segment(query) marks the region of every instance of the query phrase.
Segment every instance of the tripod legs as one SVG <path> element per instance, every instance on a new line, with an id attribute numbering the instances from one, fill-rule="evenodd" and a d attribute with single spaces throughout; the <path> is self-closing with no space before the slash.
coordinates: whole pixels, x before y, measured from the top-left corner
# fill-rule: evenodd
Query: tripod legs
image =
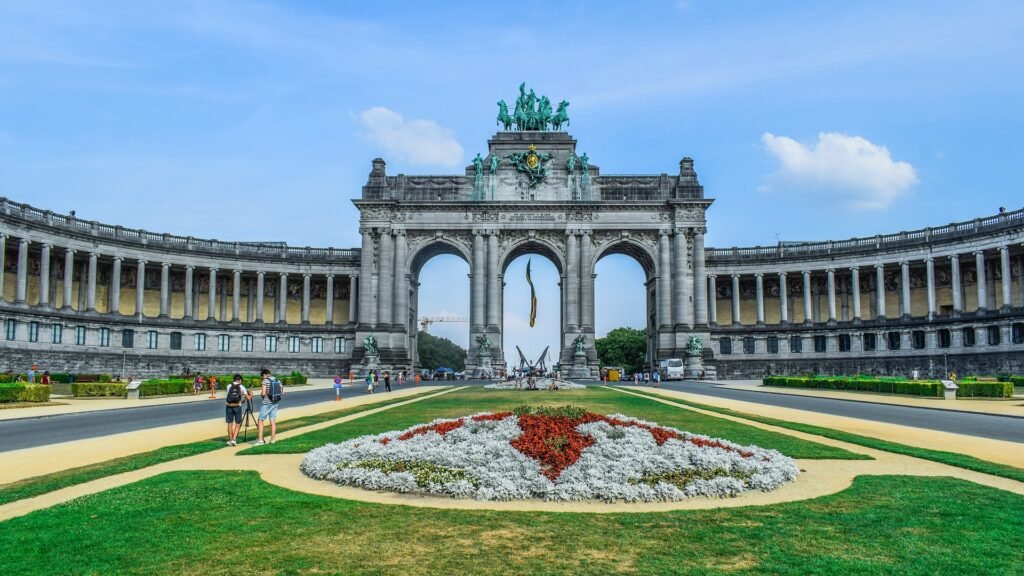
<path id="1" fill-rule="evenodd" d="M 247 442 L 247 434 L 250 423 L 251 422 L 254 427 L 258 425 L 257 420 L 253 412 L 251 405 L 248 405 L 246 409 L 243 419 L 244 425 L 243 442 Z"/>

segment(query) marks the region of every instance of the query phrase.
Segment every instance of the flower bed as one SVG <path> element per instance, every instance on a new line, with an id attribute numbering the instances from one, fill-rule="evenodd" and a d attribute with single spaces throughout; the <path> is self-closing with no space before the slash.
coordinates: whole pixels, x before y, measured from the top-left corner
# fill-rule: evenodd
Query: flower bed
<path id="1" fill-rule="evenodd" d="M 455 419 L 442 419 L 404 430 L 360 437 L 338 444 L 329 444 L 309 452 L 300 467 L 307 476 L 365 489 L 421 493 L 485 500 L 542 499 L 548 500 L 675 501 L 695 496 L 730 497 L 749 490 L 771 490 L 795 479 L 800 472 L 793 460 L 778 452 L 694 434 L 617 414 L 605 416 L 574 407 L 538 408 L 521 407 L 514 412 L 482 413 Z"/>
<path id="2" fill-rule="evenodd" d="M 484 389 L 505 390 L 522 390 L 526 389 L 535 390 L 549 390 L 553 389 L 564 390 L 575 390 L 586 389 L 586 385 L 570 382 L 565 380 L 546 378 L 538 378 L 534 380 L 534 388 L 527 388 L 527 381 L 524 379 L 518 382 L 514 381 L 501 381 L 485 385 Z M 554 389 L 551 384 L 555 385 Z"/>

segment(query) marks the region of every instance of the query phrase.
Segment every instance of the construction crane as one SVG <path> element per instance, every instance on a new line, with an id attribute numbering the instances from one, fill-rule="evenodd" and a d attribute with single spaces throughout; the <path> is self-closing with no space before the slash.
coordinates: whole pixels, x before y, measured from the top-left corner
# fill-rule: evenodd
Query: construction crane
<path id="1" fill-rule="evenodd" d="M 421 330 L 425 333 L 429 333 L 429 328 L 431 324 L 438 322 L 468 322 L 468 319 L 463 317 L 449 316 L 424 316 L 419 319 Z"/>

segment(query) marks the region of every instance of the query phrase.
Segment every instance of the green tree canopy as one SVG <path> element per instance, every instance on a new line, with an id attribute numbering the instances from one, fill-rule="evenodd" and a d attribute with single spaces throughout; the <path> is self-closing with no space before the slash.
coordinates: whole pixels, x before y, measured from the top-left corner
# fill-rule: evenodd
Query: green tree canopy
<path id="1" fill-rule="evenodd" d="M 446 367 L 458 371 L 464 370 L 467 351 L 447 339 L 433 336 L 423 331 L 418 331 L 417 347 L 419 358 L 419 366 L 425 369 L 434 370 L 439 367 Z"/>
<path id="2" fill-rule="evenodd" d="M 644 366 L 647 346 L 647 336 L 646 329 L 636 329 L 624 327 L 611 330 L 606 336 L 595 340 L 595 346 L 601 365 L 606 366 L 622 367 L 629 373 L 639 370 Z"/>

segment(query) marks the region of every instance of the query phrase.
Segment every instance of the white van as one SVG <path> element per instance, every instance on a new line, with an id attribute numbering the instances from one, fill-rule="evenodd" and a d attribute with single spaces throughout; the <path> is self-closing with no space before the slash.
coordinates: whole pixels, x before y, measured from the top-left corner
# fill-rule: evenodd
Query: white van
<path id="1" fill-rule="evenodd" d="M 684 364 L 682 359 L 674 358 L 660 361 L 659 368 L 663 380 L 682 380 L 684 377 Z"/>

